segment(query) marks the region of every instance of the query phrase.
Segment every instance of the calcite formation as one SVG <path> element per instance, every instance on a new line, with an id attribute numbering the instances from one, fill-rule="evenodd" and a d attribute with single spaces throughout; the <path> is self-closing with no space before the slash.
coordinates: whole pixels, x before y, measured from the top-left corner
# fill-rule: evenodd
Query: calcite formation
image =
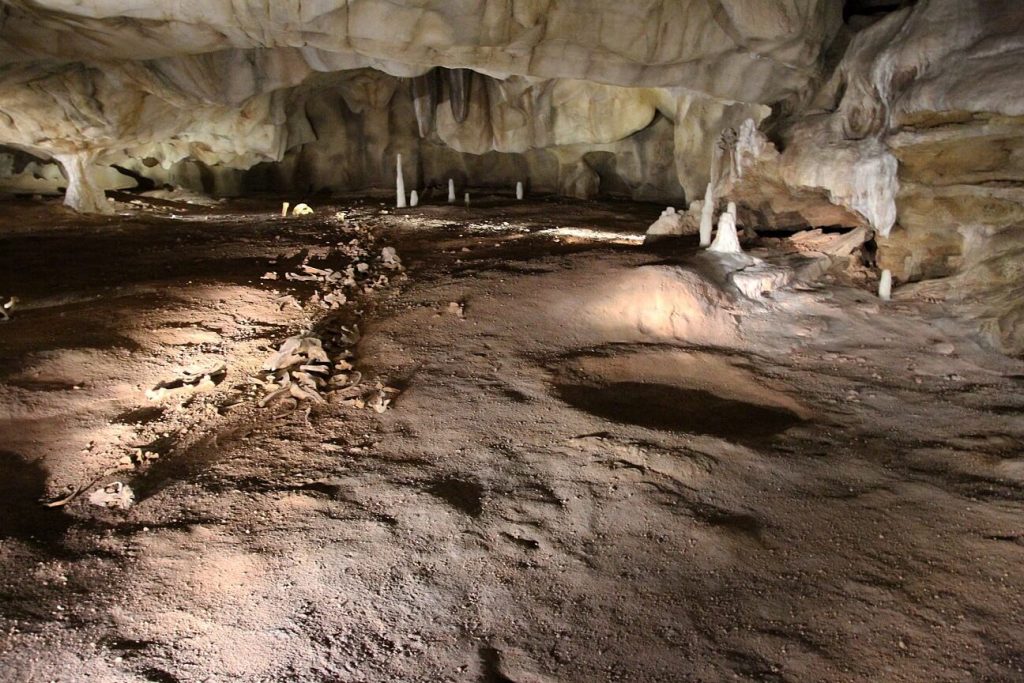
<path id="1" fill-rule="evenodd" d="M 1019 0 L 930 0 L 884 3 L 835 0 L 436 0 L 211 0 L 201 3 L 168 3 L 161 0 L 3 0 L 0 4 L 0 191 L 61 192 L 74 210 L 103 213 L 115 210 L 105 191 L 146 185 L 228 196 L 260 192 L 395 191 L 397 205 L 407 201 L 389 161 L 402 154 L 405 184 L 421 189 L 472 188 L 503 190 L 527 182 L 532 192 L 578 197 L 620 196 L 700 210 L 700 241 L 707 246 L 716 214 L 729 200 L 738 204 L 745 224 L 780 231 L 832 226 L 873 230 L 879 266 L 891 271 L 895 284 L 946 277 L 989 291 L 986 277 L 1009 289 L 1020 283 L 1013 248 L 1024 229 L 1024 100 L 1021 96 L 1024 13 Z M 966 306 L 997 307 L 984 313 L 992 339 L 1010 349 L 1024 350 L 1017 298 L 955 295 Z"/>
<path id="2" fill-rule="evenodd" d="M 720 215 L 716 235 L 714 240 L 708 249 L 713 252 L 724 254 L 738 254 L 742 252 L 738 236 L 736 222 L 736 204 L 730 203 L 728 209 Z"/>

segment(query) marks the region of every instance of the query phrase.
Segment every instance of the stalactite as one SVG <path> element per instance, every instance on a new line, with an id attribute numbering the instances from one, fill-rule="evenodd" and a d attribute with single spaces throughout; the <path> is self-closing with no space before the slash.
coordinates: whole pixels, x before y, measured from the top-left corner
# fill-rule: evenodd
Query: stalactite
<path id="1" fill-rule="evenodd" d="M 412 86 L 413 106 L 417 121 L 420 138 L 426 138 L 433 132 L 435 124 L 435 115 L 439 90 L 438 73 L 435 69 L 412 79 Z"/>
<path id="2" fill-rule="evenodd" d="M 456 122 L 463 123 L 468 116 L 471 91 L 474 71 L 467 69 L 453 69 L 448 71 L 449 97 L 452 114 Z"/>

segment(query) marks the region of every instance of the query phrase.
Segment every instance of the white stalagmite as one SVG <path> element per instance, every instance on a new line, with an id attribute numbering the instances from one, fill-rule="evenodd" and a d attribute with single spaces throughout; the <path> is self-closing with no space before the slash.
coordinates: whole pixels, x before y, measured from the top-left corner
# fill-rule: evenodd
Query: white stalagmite
<path id="1" fill-rule="evenodd" d="M 94 163 L 96 153 L 90 152 L 78 152 L 66 154 L 58 154 L 54 156 L 63 168 L 67 181 L 64 204 L 72 209 L 81 213 L 90 213 L 113 214 L 115 209 L 106 196 L 101 184 L 97 183 L 94 177 L 97 167 Z"/>
<path id="2" fill-rule="evenodd" d="M 710 172 L 709 182 L 705 194 L 699 231 L 701 247 L 708 247 L 711 243 L 715 209 L 716 203 L 715 199 L 716 189 L 721 169 L 721 159 L 723 152 L 721 140 L 713 146 L 709 174 Z"/>
<path id="3" fill-rule="evenodd" d="M 455 203 L 456 201 L 455 185 L 453 179 L 449 179 L 448 184 L 448 203 Z"/>
<path id="4" fill-rule="evenodd" d="M 418 206 L 419 201 L 418 192 L 414 189 L 410 194 L 410 198 L 409 203 L 410 207 L 414 207 Z"/>
<path id="5" fill-rule="evenodd" d="M 407 205 L 405 191 L 405 186 L 402 168 L 402 155 L 398 153 L 396 164 L 396 208 L 405 208 Z"/>
<path id="6" fill-rule="evenodd" d="M 700 226 L 699 230 L 701 247 L 707 247 L 711 244 L 714 214 L 713 182 L 709 182 L 706 191 L 704 201 L 702 208 Z"/>
<path id="7" fill-rule="evenodd" d="M 709 248 L 709 251 L 720 253 L 731 253 L 733 254 L 742 253 L 737 233 L 735 215 L 736 211 L 735 204 L 730 202 L 728 210 L 720 216 L 718 224 L 718 230 L 714 241 Z"/>
<path id="8" fill-rule="evenodd" d="M 466 207 L 470 206 L 470 195 L 467 191 L 464 196 L 464 201 Z"/>
<path id="9" fill-rule="evenodd" d="M 890 270 L 884 269 L 881 274 L 878 293 L 880 299 L 887 301 L 891 300 L 892 282 L 892 274 Z"/>
<path id="10" fill-rule="evenodd" d="M 516 183 L 516 196 L 517 200 L 524 200 L 524 185 L 522 181 Z"/>

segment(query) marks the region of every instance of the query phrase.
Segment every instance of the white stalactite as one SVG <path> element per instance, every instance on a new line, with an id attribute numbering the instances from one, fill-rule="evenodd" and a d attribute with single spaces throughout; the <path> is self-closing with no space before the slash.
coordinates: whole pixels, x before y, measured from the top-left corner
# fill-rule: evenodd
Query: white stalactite
<path id="1" fill-rule="evenodd" d="M 516 198 L 520 201 L 524 199 L 524 185 L 522 181 L 516 183 Z"/>
<path id="2" fill-rule="evenodd" d="M 405 191 L 405 186 L 402 167 L 402 155 L 398 153 L 396 164 L 396 208 L 405 208 L 407 205 Z"/>
<path id="3" fill-rule="evenodd" d="M 448 202 L 454 204 L 456 201 L 455 185 L 453 179 L 449 179 L 448 184 Z"/>
<path id="4" fill-rule="evenodd" d="M 419 200 L 418 192 L 414 189 L 410 194 L 409 206 L 414 207 L 418 206 Z"/>

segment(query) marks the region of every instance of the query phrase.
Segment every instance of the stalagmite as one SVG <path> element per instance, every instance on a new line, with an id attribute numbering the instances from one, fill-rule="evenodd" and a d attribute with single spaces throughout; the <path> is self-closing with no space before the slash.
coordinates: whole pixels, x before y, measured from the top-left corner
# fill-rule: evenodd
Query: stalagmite
<path id="1" fill-rule="evenodd" d="M 448 184 L 448 203 L 455 203 L 456 201 L 455 185 L 453 179 L 449 179 Z"/>
<path id="2" fill-rule="evenodd" d="M 413 190 L 410 194 L 409 206 L 414 207 L 418 206 L 419 201 L 419 197 L 417 191 Z"/>
<path id="3" fill-rule="evenodd" d="M 700 247 L 707 247 L 711 244 L 713 225 L 714 211 L 713 182 L 708 182 L 701 214 L 701 219 L 699 232 L 700 236 Z"/>
<path id="4" fill-rule="evenodd" d="M 524 185 L 522 181 L 517 182 L 516 189 L 516 196 L 517 200 L 524 200 Z"/>
<path id="5" fill-rule="evenodd" d="M 453 117 L 457 123 L 464 123 L 469 114 L 469 101 L 472 87 L 473 71 L 469 69 L 450 69 L 448 73 L 450 105 Z"/>
<path id="6" fill-rule="evenodd" d="M 438 75 L 436 69 L 412 79 L 412 92 L 414 112 L 417 120 L 419 136 L 424 139 L 433 131 L 435 124 L 435 114 L 438 97 Z"/>
<path id="7" fill-rule="evenodd" d="M 402 168 L 402 154 L 397 154 L 396 171 L 396 208 L 404 208 L 407 206 L 405 192 L 405 187 Z"/>
<path id="8" fill-rule="evenodd" d="M 892 274 L 890 270 L 886 269 L 882 271 L 878 291 L 879 298 L 885 301 L 891 300 L 892 280 Z"/>
<path id="9" fill-rule="evenodd" d="M 466 207 L 470 207 L 470 195 L 467 191 L 464 196 L 464 203 Z"/>
<path id="10" fill-rule="evenodd" d="M 716 187 L 719 179 L 723 151 L 721 140 L 713 146 L 709 181 L 706 189 L 701 216 L 700 231 L 700 246 L 707 248 L 711 243 L 714 220 Z"/>
<path id="11" fill-rule="evenodd" d="M 281 210 L 281 214 L 282 218 L 287 216 L 289 212 L 290 204 L 289 202 L 283 202 Z"/>
<path id="12" fill-rule="evenodd" d="M 720 216 L 718 224 L 718 230 L 714 241 L 709 248 L 709 251 L 732 254 L 742 253 L 737 234 L 735 215 L 736 211 L 735 204 L 730 202 L 728 210 Z"/>
<path id="13" fill-rule="evenodd" d="M 54 155 L 63 168 L 68 181 L 63 204 L 81 213 L 94 213 L 109 214 L 114 213 L 113 207 L 107 198 L 102 188 L 95 183 L 92 174 L 95 168 L 94 163 L 95 154 L 87 152 Z"/>

